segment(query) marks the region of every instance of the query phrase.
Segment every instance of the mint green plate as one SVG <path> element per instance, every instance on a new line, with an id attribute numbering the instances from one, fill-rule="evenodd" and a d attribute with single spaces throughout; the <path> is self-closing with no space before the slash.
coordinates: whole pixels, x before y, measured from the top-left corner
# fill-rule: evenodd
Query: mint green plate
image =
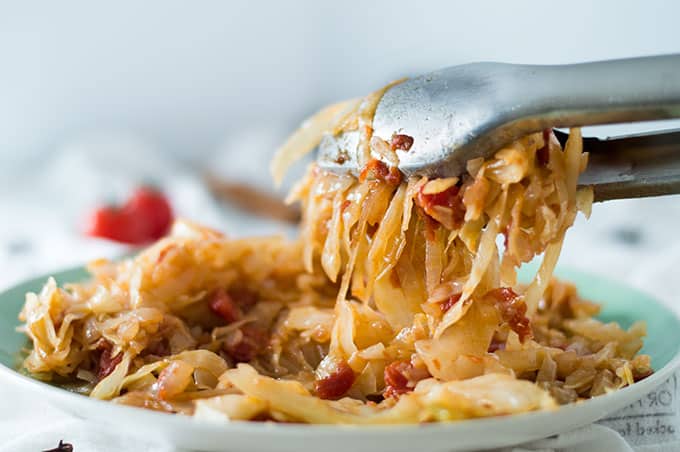
<path id="1" fill-rule="evenodd" d="M 416 443 L 421 449 L 436 452 L 494 448 L 513 445 L 569 431 L 596 421 L 640 399 L 669 378 L 680 363 L 680 321 L 674 312 L 648 295 L 617 282 L 574 270 L 564 269 L 557 272 L 557 276 L 575 283 L 584 297 L 603 304 L 604 309 L 599 317 L 605 321 L 615 321 L 626 328 L 639 319 L 647 322 L 648 333 L 642 353 L 650 354 L 655 374 L 629 387 L 579 403 L 564 406 L 555 411 L 541 411 L 514 415 L 437 424 L 370 426 L 346 426 L 278 424 L 255 422 L 232 422 L 199 420 L 179 415 L 172 415 L 95 400 L 29 378 L 17 371 L 18 360 L 27 343 L 25 336 L 14 331 L 19 323 L 17 319 L 26 291 L 39 291 L 47 278 L 40 277 L 19 285 L 0 294 L 0 384 L 11 385 L 57 405 L 75 415 L 146 440 L 157 440 L 182 448 L 212 451 L 291 452 L 318 448 L 327 452 L 365 451 L 378 452 L 411 452 Z M 54 274 L 59 284 L 79 281 L 87 276 L 83 269 L 77 268 Z M 526 269 L 519 277 L 524 281 L 529 273 Z"/>

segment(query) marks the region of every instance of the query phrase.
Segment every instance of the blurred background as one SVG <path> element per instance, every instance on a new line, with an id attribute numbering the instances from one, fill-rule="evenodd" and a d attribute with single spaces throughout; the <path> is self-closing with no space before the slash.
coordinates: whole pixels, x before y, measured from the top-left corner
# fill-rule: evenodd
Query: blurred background
<path id="1" fill-rule="evenodd" d="M 269 180 L 268 162 L 276 147 L 302 120 L 326 103 L 367 93 L 394 79 L 456 64 L 484 60 L 524 63 L 559 63 L 680 52 L 679 3 L 672 1 L 572 1 L 559 3 L 539 1 L 339 1 L 257 1 L 227 2 L 131 1 L 0 2 L 0 284 L 1 288 L 22 278 L 79 263 L 101 255 L 114 256 L 130 251 L 126 246 L 84 235 L 87 216 L 97 207 L 111 202 L 122 204 L 141 183 L 153 183 L 163 190 L 176 213 L 224 230 L 231 235 L 275 233 L 295 234 L 287 211 L 278 212 L 273 219 L 243 210 L 233 198 L 277 196 Z M 619 278 L 670 299 L 680 288 L 672 270 L 680 263 L 680 244 L 676 232 L 680 223 L 680 205 L 675 197 L 598 204 L 587 227 L 581 218 L 569 235 L 562 262 Z M 626 125 L 617 127 L 617 134 L 634 130 Z"/>

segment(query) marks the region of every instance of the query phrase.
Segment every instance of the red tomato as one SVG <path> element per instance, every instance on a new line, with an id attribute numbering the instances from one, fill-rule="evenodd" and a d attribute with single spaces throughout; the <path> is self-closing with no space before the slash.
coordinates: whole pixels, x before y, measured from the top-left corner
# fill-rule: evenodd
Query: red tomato
<path id="1" fill-rule="evenodd" d="M 86 229 L 86 233 L 91 236 L 104 238 L 128 244 L 143 244 L 160 238 L 166 234 L 170 227 L 173 219 L 173 214 L 169 203 L 160 191 L 145 187 L 136 190 L 133 195 L 122 208 L 110 207 L 105 207 L 95 210 L 90 217 Z"/>
<path id="2" fill-rule="evenodd" d="M 132 195 L 123 208 L 131 214 L 142 216 L 146 221 L 151 238 L 155 240 L 164 236 L 168 231 L 171 225 L 173 218 L 173 213 L 169 203 L 163 194 L 159 191 L 149 187 L 140 187 Z"/>
<path id="3" fill-rule="evenodd" d="M 114 207 L 106 207 L 95 210 L 90 218 L 86 227 L 86 233 L 91 236 L 105 238 L 123 243 L 136 244 L 148 241 L 148 234 L 144 225 L 133 218 L 124 211 Z"/>

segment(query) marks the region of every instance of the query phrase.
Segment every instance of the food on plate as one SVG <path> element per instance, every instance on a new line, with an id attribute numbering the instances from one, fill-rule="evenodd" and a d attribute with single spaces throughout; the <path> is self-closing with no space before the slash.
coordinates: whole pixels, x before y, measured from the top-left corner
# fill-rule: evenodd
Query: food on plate
<path id="1" fill-rule="evenodd" d="M 324 134 L 357 129 L 360 133 L 361 174 L 330 174 L 313 164 L 289 197 L 303 205 L 299 239 L 290 242 L 278 237 L 235 239 L 184 220 L 175 222 L 171 233 L 134 257 L 117 262 L 101 260 L 90 263 L 91 280 L 59 286 L 50 278 L 39 294 L 28 293 L 20 318 L 33 346 L 23 365 L 32 375 L 100 399 L 157 410 L 214 419 L 320 423 L 377 424 L 446 421 L 551 409 L 616 390 L 652 374 L 649 357 L 639 354 L 646 326 L 638 322 L 626 330 L 616 324 L 597 321 L 598 305 L 580 298 L 573 285 L 551 278 L 565 235 L 579 211 L 589 216 L 593 192 L 576 184 L 587 163 L 578 129 L 573 129 L 563 150 L 551 131 L 529 135 L 498 151 L 492 158 L 468 161 L 466 174 L 448 178 L 404 177 L 396 168 L 400 153 L 409 152 L 413 139 L 397 132 L 388 142 L 372 135 L 372 117 L 383 90 L 364 98 L 330 106 L 306 122 L 278 152 L 272 167 L 278 180 L 294 160 L 315 147 Z M 541 255 L 543 260 L 532 282 L 517 284 L 517 267 Z"/>

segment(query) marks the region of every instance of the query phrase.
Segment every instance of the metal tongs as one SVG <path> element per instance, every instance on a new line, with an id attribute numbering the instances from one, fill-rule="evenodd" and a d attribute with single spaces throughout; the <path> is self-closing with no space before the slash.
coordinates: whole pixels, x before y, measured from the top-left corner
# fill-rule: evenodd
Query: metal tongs
<path id="1" fill-rule="evenodd" d="M 488 157 L 503 146 L 527 134 L 553 128 L 680 118 L 680 54 L 555 66 L 537 66 L 494 63 L 476 63 L 450 67 L 411 79 L 388 89 L 378 104 L 373 121 L 374 134 L 389 142 L 394 133 L 413 137 L 413 143 L 409 151 L 397 150 L 399 168 L 405 175 L 454 176 L 463 173 L 468 160 L 479 157 Z M 602 140 L 594 138 L 584 138 L 584 149 L 590 153 L 588 169 L 580 176 L 579 185 L 593 185 L 596 201 L 680 193 L 680 129 Z M 357 172 L 358 132 L 347 132 L 337 136 L 326 136 L 320 145 L 317 159 L 320 166 L 334 172 Z M 567 137 L 566 133 L 555 132 L 563 144 Z"/>

